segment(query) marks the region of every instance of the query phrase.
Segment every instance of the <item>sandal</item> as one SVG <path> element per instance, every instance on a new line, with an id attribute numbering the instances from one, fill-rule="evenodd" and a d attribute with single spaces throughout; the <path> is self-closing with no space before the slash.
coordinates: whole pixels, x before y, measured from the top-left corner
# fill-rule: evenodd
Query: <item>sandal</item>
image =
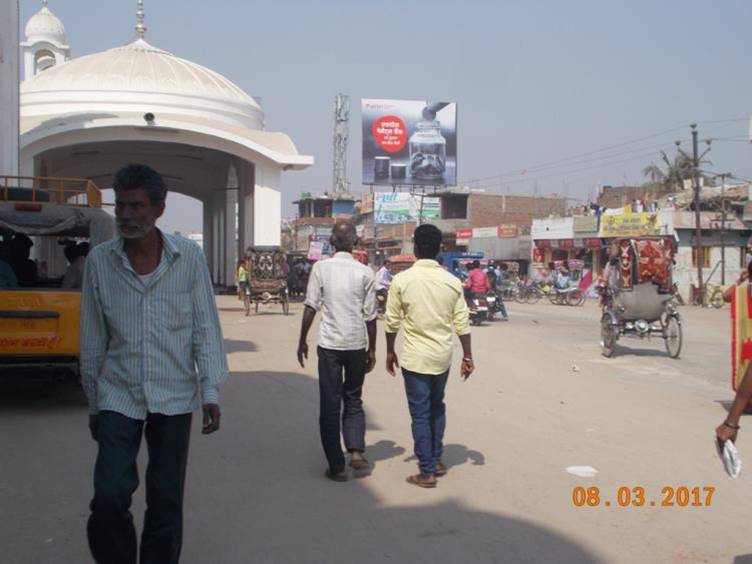
<path id="1" fill-rule="evenodd" d="M 424 488 L 435 488 L 437 484 L 435 478 L 431 480 L 427 480 L 422 474 L 410 475 L 406 480 L 409 484 Z"/>
<path id="2" fill-rule="evenodd" d="M 351 458 L 349 463 L 350 467 L 357 471 L 362 471 L 370 469 L 369 462 L 362 456 L 355 458 Z"/>

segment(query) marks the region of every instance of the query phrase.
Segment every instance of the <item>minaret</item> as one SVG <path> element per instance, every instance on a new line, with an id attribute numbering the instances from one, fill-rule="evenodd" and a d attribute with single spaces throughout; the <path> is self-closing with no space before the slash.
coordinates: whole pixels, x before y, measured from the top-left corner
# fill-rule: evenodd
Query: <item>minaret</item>
<path id="1" fill-rule="evenodd" d="M 26 41 L 20 44 L 23 53 L 24 65 L 24 79 L 28 80 L 35 75 L 51 67 L 61 64 L 70 59 L 70 48 L 65 41 L 65 29 L 61 21 L 48 9 L 48 0 L 43 0 L 43 7 L 29 19 L 25 28 Z"/>

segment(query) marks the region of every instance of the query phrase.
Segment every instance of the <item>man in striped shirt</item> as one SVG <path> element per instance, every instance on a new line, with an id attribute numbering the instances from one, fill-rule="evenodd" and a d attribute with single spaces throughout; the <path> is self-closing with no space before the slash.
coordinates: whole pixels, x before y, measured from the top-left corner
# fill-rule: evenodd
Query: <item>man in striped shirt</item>
<path id="1" fill-rule="evenodd" d="M 319 424 L 322 445 L 329 465 L 325 476 L 335 481 L 346 481 L 347 477 L 340 436 L 340 416 L 343 404 L 342 429 L 346 449 L 350 454 L 350 466 L 356 470 L 367 470 L 369 466 L 363 454 L 365 450 L 365 418 L 361 396 L 365 374 L 371 371 L 375 364 L 376 323 L 375 282 L 371 269 L 357 261 L 351 254 L 358 240 L 354 225 L 348 222 L 339 222 L 334 226 L 330 241 L 336 252 L 332 258 L 317 262 L 312 269 L 308 285 L 297 356 L 302 368 L 308 356 L 307 336 L 317 311 L 322 311 L 318 351 L 318 362 L 320 397 L 320 411 Z"/>
<path id="2" fill-rule="evenodd" d="M 162 233 L 154 224 L 164 211 L 167 188 L 160 174 L 145 165 L 127 165 L 114 175 L 115 213 L 120 237 L 95 247 L 87 257 L 81 301 L 80 354 L 82 381 L 89 403 L 91 437 L 99 443 L 94 475 L 94 494 L 88 526 L 89 545 L 95 560 L 100 563 L 137 563 L 136 533 L 129 508 L 139 480 L 136 465 L 142 434 L 146 437 L 149 459 L 146 475 L 146 511 L 140 549 L 140 563 L 177 564 L 182 544 L 182 505 L 192 412 L 203 403 L 203 434 L 219 430 L 218 388 L 228 373 L 219 320 L 208 269 L 201 249 L 192 241 Z"/>

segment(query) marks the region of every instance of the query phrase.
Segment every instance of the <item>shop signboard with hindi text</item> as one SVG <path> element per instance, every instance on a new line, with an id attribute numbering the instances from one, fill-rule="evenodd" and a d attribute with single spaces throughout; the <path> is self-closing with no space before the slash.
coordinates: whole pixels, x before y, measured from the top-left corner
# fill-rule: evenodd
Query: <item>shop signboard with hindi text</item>
<path id="1" fill-rule="evenodd" d="M 363 143 L 362 150 L 362 182 L 366 185 L 386 185 L 455 186 L 457 177 L 457 142 L 456 103 L 451 102 L 363 99 L 361 105 Z"/>
<path id="2" fill-rule="evenodd" d="M 647 236 L 660 234 L 661 227 L 657 213 L 645 212 L 639 213 L 630 213 L 607 215 L 601 216 L 599 236 L 603 238 L 611 238 L 641 236 Z"/>
<path id="3" fill-rule="evenodd" d="M 472 228 L 472 238 L 490 238 L 498 236 L 498 227 L 484 227 L 482 228 Z"/>

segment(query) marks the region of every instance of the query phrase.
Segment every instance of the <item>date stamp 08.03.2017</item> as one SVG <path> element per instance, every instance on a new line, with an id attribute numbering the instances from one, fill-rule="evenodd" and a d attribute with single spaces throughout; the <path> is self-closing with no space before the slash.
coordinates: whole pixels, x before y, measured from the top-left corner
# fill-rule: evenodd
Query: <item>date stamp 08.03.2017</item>
<path id="1" fill-rule="evenodd" d="M 622 486 L 611 491 L 594 486 L 588 487 L 576 486 L 572 491 L 572 502 L 575 507 L 595 508 L 600 507 L 710 507 L 716 488 L 711 486 L 666 486 L 661 488 L 659 493 L 651 494 L 646 493 L 646 489 L 639 486 Z"/>

